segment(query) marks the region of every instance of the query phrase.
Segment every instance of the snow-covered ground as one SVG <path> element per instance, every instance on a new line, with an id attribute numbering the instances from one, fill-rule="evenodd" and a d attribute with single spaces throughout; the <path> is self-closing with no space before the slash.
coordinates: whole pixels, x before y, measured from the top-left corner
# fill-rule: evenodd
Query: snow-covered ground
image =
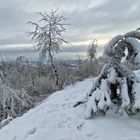
<path id="1" fill-rule="evenodd" d="M 93 81 L 90 79 L 86 79 L 85 81 L 79 82 L 74 86 L 70 86 L 63 90 L 55 93 L 52 95 L 40 105 L 33 109 L 32 109 L 22 116 L 17 118 L 10 122 L 7 126 L 3 127 L 0 131 L 0 140 L 140 140 L 140 117 L 131 118 L 126 115 L 121 116 L 117 116 L 113 113 L 109 112 L 104 116 L 98 116 L 91 119 L 85 119 L 84 116 L 85 110 L 85 106 L 81 105 L 73 109 L 73 104 L 78 100 L 82 99 L 85 95 L 90 89 Z"/>

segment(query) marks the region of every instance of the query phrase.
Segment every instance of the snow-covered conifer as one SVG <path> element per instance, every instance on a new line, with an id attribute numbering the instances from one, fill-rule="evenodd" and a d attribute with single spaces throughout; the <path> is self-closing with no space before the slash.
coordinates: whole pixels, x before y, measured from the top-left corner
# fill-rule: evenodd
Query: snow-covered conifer
<path id="1" fill-rule="evenodd" d="M 105 107 L 106 108 L 114 107 L 121 112 L 122 112 L 123 108 L 129 115 L 135 114 L 134 109 L 136 113 L 140 107 L 140 97 L 139 93 L 140 89 L 140 80 L 136 77 L 135 73 L 126 66 L 122 61 L 123 57 L 127 58 L 126 59 L 125 61 L 137 64 L 140 64 L 140 44 L 139 40 L 140 38 L 140 34 L 139 29 L 135 31 L 129 32 L 124 35 L 118 35 L 116 36 L 105 46 L 104 53 L 110 57 L 110 62 L 104 65 L 99 75 L 96 79 L 91 90 L 88 94 L 87 98 L 85 98 L 85 101 L 80 102 L 82 103 L 86 103 L 87 106 L 86 115 L 87 118 L 91 117 L 94 112 L 95 115 L 97 111 L 103 110 L 106 111 Z M 128 53 L 125 53 L 126 48 Z M 113 105 L 112 107 L 110 106 Z"/>

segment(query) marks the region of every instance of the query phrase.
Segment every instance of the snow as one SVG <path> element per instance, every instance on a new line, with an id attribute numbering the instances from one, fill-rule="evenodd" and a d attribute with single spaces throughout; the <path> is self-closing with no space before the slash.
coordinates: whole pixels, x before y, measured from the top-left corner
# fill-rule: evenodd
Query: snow
<path id="1" fill-rule="evenodd" d="M 134 89 L 132 89 L 135 94 L 135 102 L 134 107 L 140 109 L 140 92 L 139 94 L 140 88 L 140 83 L 134 83 L 133 88 Z"/>
<path id="2" fill-rule="evenodd" d="M 128 96 L 128 87 L 126 83 L 126 78 L 124 78 L 123 81 L 122 86 L 121 84 L 120 90 L 122 97 L 122 107 L 128 106 L 130 104 L 130 100 Z"/>
<path id="3" fill-rule="evenodd" d="M 91 88 L 93 83 L 92 79 L 87 79 L 83 81 L 77 83 L 73 86 L 70 86 L 61 91 L 57 92 L 53 94 L 47 99 L 42 103 L 33 109 L 24 114 L 24 115 L 13 120 L 7 125 L 0 130 L 0 140 L 140 140 L 140 117 L 135 117 L 133 118 L 129 117 L 125 114 L 122 116 L 118 116 L 111 112 L 113 111 L 107 113 L 106 116 L 99 115 L 91 119 L 85 119 L 84 114 L 86 109 L 85 105 L 81 105 L 75 108 L 73 108 L 74 103 L 79 100 L 84 98 L 86 94 Z"/>
<path id="4" fill-rule="evenodd" d="M 135 57 L 135 63 L 140 63 L 140 42 L 136 39 L 132 37 L 128 37 L 127 39 L 126 37 L 126 41 L 132 45 L 134 50 L 137 54 Z"/>
<path id="5" fill-rule="evenodd" d="M 102 79 L 100 88 L 98 88 L 93 92 L 91 97 L 89 97 L 89 99 L 86 104 L 87 109 L 86 110 L 85 117 L 87 118 L 91 118 L 92 114 L 92 110 L 95 114 L 98 110 L 98 109 L 103 110 L 107 107 L 111 105 L 110 94 L 109 96 L 110 91 L 108 89 L 108 84 L 107 80 Z"/>
<path id="6" fill-rule="evenodd" d="M 108 82 L 115 84 L 117 76 L 117 75 L 116 71 L 113 67 L 109 69 L 108 72 L 109 72 L 108 77 Z"/>
<path id="7" fill-rule="evenodd" d="M 113 50 L 113 46 L 114 48 L 115 44 L 119 42 L 119 40 L 122 40 L 123 38 L 123 36 L 122 35 L 118 35 L 114 37 L 108 42 L 109 43 L 105 46 L 104 50 L 104 54 L 109 55 L 107 56 L 112 56 L 112 53 L 114 53 Z"/>
<path id="8" fill-rule="evenodd" d="M 136 31 L 132 31 L 125 34 L 124 36 L 125 38 L 132 37 L 140 39 L 140 33 L 137 29 Z"/>

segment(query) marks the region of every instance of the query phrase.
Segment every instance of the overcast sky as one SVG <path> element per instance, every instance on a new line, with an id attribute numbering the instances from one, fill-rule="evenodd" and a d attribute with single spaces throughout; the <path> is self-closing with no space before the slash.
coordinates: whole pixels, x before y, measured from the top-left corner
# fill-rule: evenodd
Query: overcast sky
<path id="1" fill-rule="evenodd" d="M 10 56 L 16 56 L 24 54 L 34 53 L 30 47 L 32 42 L 30 40 L 27 36 L 26 32 L 31 28 L 26 24 L 29 20 L 33 21 L 37 21 L 37 17 L 35 12 L 48 12 L 53 9 L 59 8 L 59 13 L 63 15 L 68 18 L 67 22 L 71 24 L 68 26 L 65 34 L 64 35 L 65 39 L 71 42 L 73 45 L 64 50 L 65 53 L 70 53 L 77 52 L 77 54 L 87 49 L 87 47 L 90 41 L 96 38 L 101 46 L 105 43 L 113 36 L 117 34 L 122 34 L 128 31 L 136 29 L 140 26 L 140 0 L 0 0 L 0 51 L 6 53 Z M 101 53 L 102 49 L 99 49 Z"/>

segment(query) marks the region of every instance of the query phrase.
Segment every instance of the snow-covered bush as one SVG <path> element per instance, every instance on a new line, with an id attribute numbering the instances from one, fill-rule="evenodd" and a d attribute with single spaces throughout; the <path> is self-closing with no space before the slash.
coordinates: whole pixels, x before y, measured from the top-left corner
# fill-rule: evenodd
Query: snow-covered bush
<path id="1" fill-rule="evenodd" d="M 0 80 L 0 122 L 10 116 L 10 117 L 14 118 L 18 116 L 19 116 L 25 112 L 30 108 L 33 106 L 33 99 L 23 90 L 16 90 L 11 88 L 4 84 L 3 83 L 1 79 Z"/>
<path id="2" fill-rule="evenodd" d="M 138 39 L 140 39 L 140 32 L 137 30 L 124 34 L 126 35 L 118 35 L 113 38 L 112 39 L 105 47 L 104 53 L 110 57 L 110 61 L 106 64 L 103 67 L 99 75 L 95 81 L 91 90 L 88 94 L 85 100 L 77 102 L 75 105 L 76 106 L 82 103 L 86 103 L 86 107 L 87 107 L 85 115 L 87 119 L 88 118 L 89 118 L 94 114 L 101 111 L 105 113 L 107 110 L 111 108 L 115 110 L 120 114 L 122 114 L 125 110 L 129 116 L 135 114 L 140 111 L 140 97 L 139 93 L 140 89 L 140 81 L 139 79 L 131 69 L 129 69 L 128 65 L 124 65 L 128 63 L 140 64 L 140 43 Z M 125 64 L 124 61 L 124 57 L 125 59 Z M 127 53 L 125 52 L 127 49 Z"/>

